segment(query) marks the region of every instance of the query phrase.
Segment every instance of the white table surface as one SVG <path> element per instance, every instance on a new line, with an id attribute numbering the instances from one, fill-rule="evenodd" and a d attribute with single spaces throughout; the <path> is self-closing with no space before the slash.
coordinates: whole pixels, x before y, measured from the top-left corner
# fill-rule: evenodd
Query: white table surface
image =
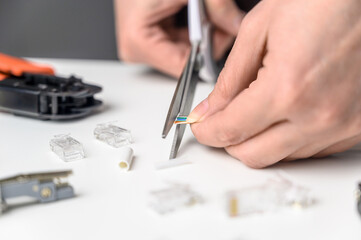
<path id="1" fill-rule="evenodd" d="M 62 122 L 41 121 L 0 113 L 0 177 L 20 173 L 45 170 L 72 169 L 74 173 L 69 180 L 78 195 L 74 198 L 47 204 L 32 204 L 14 208 L 0 216 L 0 240 L 21 239 L 155 239 L 170 239 L 174 240 L 197 239 L 251 239 L 329 239 L 361 240 L 361 219 L 357 214 L 354 193 L 357 183 L 361 178 L 361 151 L 356 148 L 345 153 L 319 160 L 307 160 L 278 164 L 273 167 L 261 170 L 253 170 L 227 155 L 224 151 L 209 148 L 198 144 L 188 128 L 182 144 L 179 155 L 193 161 L 193 164 L 164 170 L 154 170 L 155 161 L 166 160 L 170 150 L 173 130 L 165 141 L 161 137 L 161 133 L 176 81 L 154 72 L 143 66 L 134 66 L 108 61 L 91 61 L 57 60 L 50 59 L 45 62 L 51 63 L 59 73 L 66 75 L 74 73 L 88 82 L 103 85 L 103 92 L 97 96 L 105 102 L 101 112 L 81 120 Z M 226 214 L 224 200 L 226 191 L 264 183 L 268 178 L 273 176 L 280 170 L 286 172 L 295 181 L 311 189 L 317 201 L 315 205 L 300 212 L 288 211 L 230 219 Z M 201 194 L 206 201 L 203 205 L 185 209 L 163 216 L 154 213 L 147 205 L 149 191 L 160 188 L 168 181 L 191 184 L 192 188 Z M 136 154 L 131 171 L 124 173 L 118 167 L 119 151 L 93 138 L 93 130 L 96 124 L 116 120 L 123 126 L 131 130 L 135 141 L 132 146 Z M 87 158 L 76 162 L 65 163 L 49 150 L 49 141 L 54 134 L 69 133 L 83 144 Z M 212 85 L 200 84 L 197 90 L 195 102 L 200 102 L 211 91 Z"/>

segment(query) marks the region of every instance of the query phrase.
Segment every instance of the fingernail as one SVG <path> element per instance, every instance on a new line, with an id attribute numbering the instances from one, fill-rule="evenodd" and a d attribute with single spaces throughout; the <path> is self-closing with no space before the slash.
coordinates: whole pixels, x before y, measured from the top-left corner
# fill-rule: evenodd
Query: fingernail
<path id="1" fill-rule="evenodd" d="M 187 119 L 188 122 L 191 123 L 199 122 L 202 118 L 203 117 L 204 117 L 207 112 L 209 108 L 208 98 L 204 99 L 199 105 L 194 108 L 194 109 L 190 114 Z"/>

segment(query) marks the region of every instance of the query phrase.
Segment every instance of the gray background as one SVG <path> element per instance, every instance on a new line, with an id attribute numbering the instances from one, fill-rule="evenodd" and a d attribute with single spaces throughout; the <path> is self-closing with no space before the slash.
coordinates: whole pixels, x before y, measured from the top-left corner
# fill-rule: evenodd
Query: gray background
<path id="1" fill-rule="evenodd" d="M 88 0 L 84 1 L 80 0 L 0 0 L 0 52 L 11 54 L 17 56 L 40 57 L 79 58 L 108 59 L 117 59 L 114 25 L 113 0 Z"/>
<path id="2" fill-rule="evenodd" d="M 0 51 L 14 56 L 35 57 L 101 59 L 117 59 L 116 42 L 115 37 L 113 4 L 113 0 L 7 0 L 0 0 Z M 260 0 L 239 0 L 238 3 L 242 9 L 248 10 Z"/>

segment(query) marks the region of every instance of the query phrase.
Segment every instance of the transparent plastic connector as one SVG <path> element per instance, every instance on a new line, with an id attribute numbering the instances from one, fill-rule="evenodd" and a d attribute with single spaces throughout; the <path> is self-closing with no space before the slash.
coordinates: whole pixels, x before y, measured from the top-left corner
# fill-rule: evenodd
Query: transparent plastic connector
<path id="1" fill-rule="evenodd" d="M 52 151 L 58 155 L 61 159 L 67 162 L 72 161 L 83 159 L 85 155 L 82 144 L 73 138 L 68 134 L 62 134 L 60 135 L 55 135 L 53 139 L 50 142 L 50 146 Z"/>
<path id="2" fill-rule="evenodd" d="M 176 184 L 172 183 L 174 184 L 169 184 L 169 187 L 161 190 L 154 191 L 150 193 L 150 199 L 149 206 L 155 211 L 160 214 L 166 214 L 182 208 L 193 206 L 199 204 L 203 202 L 203 200 L 200 195 L 192 190 L 188 185 L 180 184 Z"/>
<path id="3" fill-rule="evenodd" d="M 228 215 L 231 217 L 243 216 L 258 213 L 267 213 L 289 208 L 296 209 L 302 209 L 314 204 L 314 199 L 311 197 L 309 189 L 295 184 L 281 175 L 277 175 L 275 178 L 271 179 L 262 185 L 241 189 L 237 191 L 232 191 L 227 194 L 227 201 Z"/>
<path id="4" fill-rule="evenodd" d="M 94 130 L 94 136 L 99 140 L 104 142 L 113 147 L 118 148 L 124 146 L 130 145 L 133 142 L 132 137 L 130 130 L 125 129 L 115 125 L 115 122 L 109 122 L 111 123 L 106 123 L 98 124 Z"/>

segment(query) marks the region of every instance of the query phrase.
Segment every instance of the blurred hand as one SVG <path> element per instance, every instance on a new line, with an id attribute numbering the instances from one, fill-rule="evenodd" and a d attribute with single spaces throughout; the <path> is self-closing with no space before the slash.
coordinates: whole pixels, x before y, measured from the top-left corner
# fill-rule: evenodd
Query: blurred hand
<path id="1" fill-rule="evenodd" d="M 115 0 L 116 12 L 116 25 L 119 54 L 122 60 L 129 62 L 140 63 L 146 63 L 163 72 L 176 77 L 180 76 L 189 54 L 190 50 L 190 44 L 188 38 L 188 29 L 175 28 L 174 15 L 187 5 L 188 0 Z M 232 45 L 237 34 L 244 13 L 238 9 L 233 0 L 206 0 L 207 11 L 210 19 L 217 27 L 215 30 L 213 38 L 215 48 L 214 51 L 214 57 L 219 60 Z"/>
<path id="2" fill-rule="evenodd" d="M 292 160 L 314 156 L 319 157 L 346 150 L 361 141 L 361 0 L 319 0 L 307 1 L 301 0 L 263 0 L 243 20 L 235 44 L 213 91 L 206 100 L 196 107 L 189 117 L 196 123 L 192 124 L 192 130 L 199 142 L 211 146 L 225 148 L 228 153 L 251 167 L 260 168 L 273 164 L 281 160 Z"/>

